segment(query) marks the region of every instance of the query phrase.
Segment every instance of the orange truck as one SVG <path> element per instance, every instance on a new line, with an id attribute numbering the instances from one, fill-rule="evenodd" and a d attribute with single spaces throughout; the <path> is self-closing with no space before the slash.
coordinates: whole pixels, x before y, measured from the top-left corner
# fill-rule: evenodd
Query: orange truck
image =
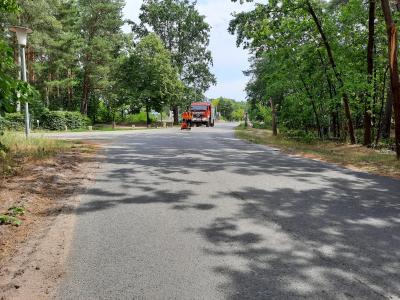
<path id="1" fill-rule="evenodd" d="M 216 114 L 216 110 L 212 105 L 211 103 L 207 102 L 193 102 L 191 105 L 191 111 L 193 116 L 192 121 L 193 126 L 200 127 L 198 126 L 204 125 L 207 127 L 213 127 L 215 124 Z"/>

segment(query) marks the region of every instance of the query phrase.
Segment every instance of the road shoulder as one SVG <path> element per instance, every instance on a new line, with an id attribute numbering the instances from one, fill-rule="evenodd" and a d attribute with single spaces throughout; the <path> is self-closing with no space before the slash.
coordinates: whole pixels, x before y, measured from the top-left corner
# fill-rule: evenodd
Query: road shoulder
<path id="1" fill-rule="evenodd" d="M 99 167 L 98 158 L 95 154 L 97 146 L 91 145 L 89 151 L 83 151 L 76 149 L 56 156 L 45 161 L 35 162 L 25 166 L 20 170 L 18 175 L 2 179 L 0 183 L 0 209 L 4 211 L 11 206 L 25 207 L 26 213 L 21 217 L 22 223 L 19 227 L 7 225 L 0 226 L 0 299 L 49 299 L 54 298 L 58 284 L 64 273 L 64 264 L 70 248 L 75 221 L 74 211 L 79 202 L 79 195 L 93 182 L 94 174 Z"/>
<path id="2" fill-rule="evenodd" d="M 400 162 L 396 160 L 395 153 L 367 148 L 361 145 L 354 145 L 324 141 L 312 143 L 305 143 L 284 138 L 279 136 L 274 138 L 270 130 L 249 128 L 245 129 L 237 128 L 235 132 L 235 136 L 250 143 L 259 144 L 276 148 L 284 153 L 301 157 L 334 164 L 358 172 L 363 172 L 398 179 L 400 179 Z"/>

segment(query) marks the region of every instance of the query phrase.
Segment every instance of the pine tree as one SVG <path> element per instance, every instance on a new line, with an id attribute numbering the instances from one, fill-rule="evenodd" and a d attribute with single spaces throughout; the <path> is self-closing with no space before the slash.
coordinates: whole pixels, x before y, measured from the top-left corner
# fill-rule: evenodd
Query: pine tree
<path id="1" fill-rule="evenodd" d="M 106 90 L 110 84 L 110 66 L 115 58 L 115 51 L 119 48 L 122 38 L 121 26 L 123 25 L 122 12 L 124 1 L 120 0 L 79 0 L 80 12 L 80 26 L 81 36 L 84 42 L 81 63 L 83 67 L 81 113 L 88 115 L 89 101 L 96 91 Z"/>

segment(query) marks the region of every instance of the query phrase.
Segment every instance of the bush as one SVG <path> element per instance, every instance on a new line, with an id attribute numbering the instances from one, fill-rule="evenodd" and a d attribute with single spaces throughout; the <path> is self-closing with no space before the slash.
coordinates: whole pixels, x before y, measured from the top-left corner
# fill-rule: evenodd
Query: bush
<path id="1" fill-rule="evenodd" d="M 8 113 L 5 115 L 5 119 L 11 122 L 20 123 L 20 124 L 24 124 L 24 115 L 21 113 Z"/>
<path id="2" fill-rule="evenodd" d="M 43 128 L 51 130 L 64 130 L 67 125 L 66 117 L 65 116 L 65 112 L 59 111 L 49 111 L 45 113 L 44 113 L 42 117 L 42 124 Z"/>
<path id="3" fill-rule="evenodd" d="M 0 132 L 5 130 L 8 129 L 9 125 L 10 127 L 10 122 L 5 119 L 4 117 L 0 116 Z"/>
<path id="4" fill-rule="evenodd" d="M 271 128 L 270 124 L 266 124 L 265 122 L 259 122 L 255 121 L 254 123 L 253 121 L 253 128 L 262 129 L 271 129 Z"/>
<path id="5" fill-rule="evenodd" d="M 77 112 L 65 112 L 66 124 L 66 125 L 68 128 L 69 129 L 77 129 L 85 127 L 91 124 L 91 120 L 87 116 L 83 116 L 81 113 Z"/>
<path id="6" fill-rule="evenodd" d="M 5 114 L 4 118 L 0 117 L 0 130 L 23 130 L 25 122 L 24 119 L 24 115 L 20 113 L 9 113 Z"/>
<path id="7" fill-rule="evenodd" d="M 314 133 L 310 132 L 307 132 L 303 130 L 299 130 L 282 128 L 280 131 L 283 137 L 290 139 L 294 139 L 299 140 L 306 143 L 311 143 L 315 141 L 318 137 Z"/>
<path id="8" fill-rule="evenodd" d="M 82 115 L 78 112 L 51 111 L 48 111 L 43 114 L 41 122 L 43 128 L 50 130 L 65 130 L 65 128 L 72 130 L 82 128 L 90 124 L 90 119 L 87 117 Z"/>
<path id="9" fill-rule="evenodd" d="M 147 117 L 146 118 L 146 113 L 147 112 L 143 111 L 137 114 L 133 114 L 127 115 L 123 123 L 130 124 L 141 124 L 146 123 Z M 154 115 L 150 113 L 149 117 L 151 122 L 153 122 L 157 121 L 157 119 Z"/>

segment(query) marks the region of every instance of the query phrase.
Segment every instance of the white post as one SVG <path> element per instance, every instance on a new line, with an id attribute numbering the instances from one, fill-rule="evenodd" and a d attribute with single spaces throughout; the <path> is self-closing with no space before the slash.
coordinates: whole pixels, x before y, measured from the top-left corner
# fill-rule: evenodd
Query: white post
<path id="1" fill-rule="evenodd" d="M 21 54 L 20 56 L 21 51 L 21 47 L 19 44 L 18 49 L 18 54 L 19 52 L 18 58 L 18 62 L 19 70 L 18 75 L 20 80 L 22 80 L 22 76 L 21 63 Z M 21 112 L 21 103 L 19 99 L 19 97 L 16 104 L 16 112 L 19 113 Z"/>
<path id="2" fill-rule="evenodd" d="M 23 45 L 22 44 L 20 48 L 21 66 L 21 77 L 22 81 L 27 82 L 26 60 L 25 55 L 25 46 Z M 28 138 L 30 133 L 29 112 L 29 105 L 27 101 L 25 103 L 25 130 L 26 138 Z"/>

